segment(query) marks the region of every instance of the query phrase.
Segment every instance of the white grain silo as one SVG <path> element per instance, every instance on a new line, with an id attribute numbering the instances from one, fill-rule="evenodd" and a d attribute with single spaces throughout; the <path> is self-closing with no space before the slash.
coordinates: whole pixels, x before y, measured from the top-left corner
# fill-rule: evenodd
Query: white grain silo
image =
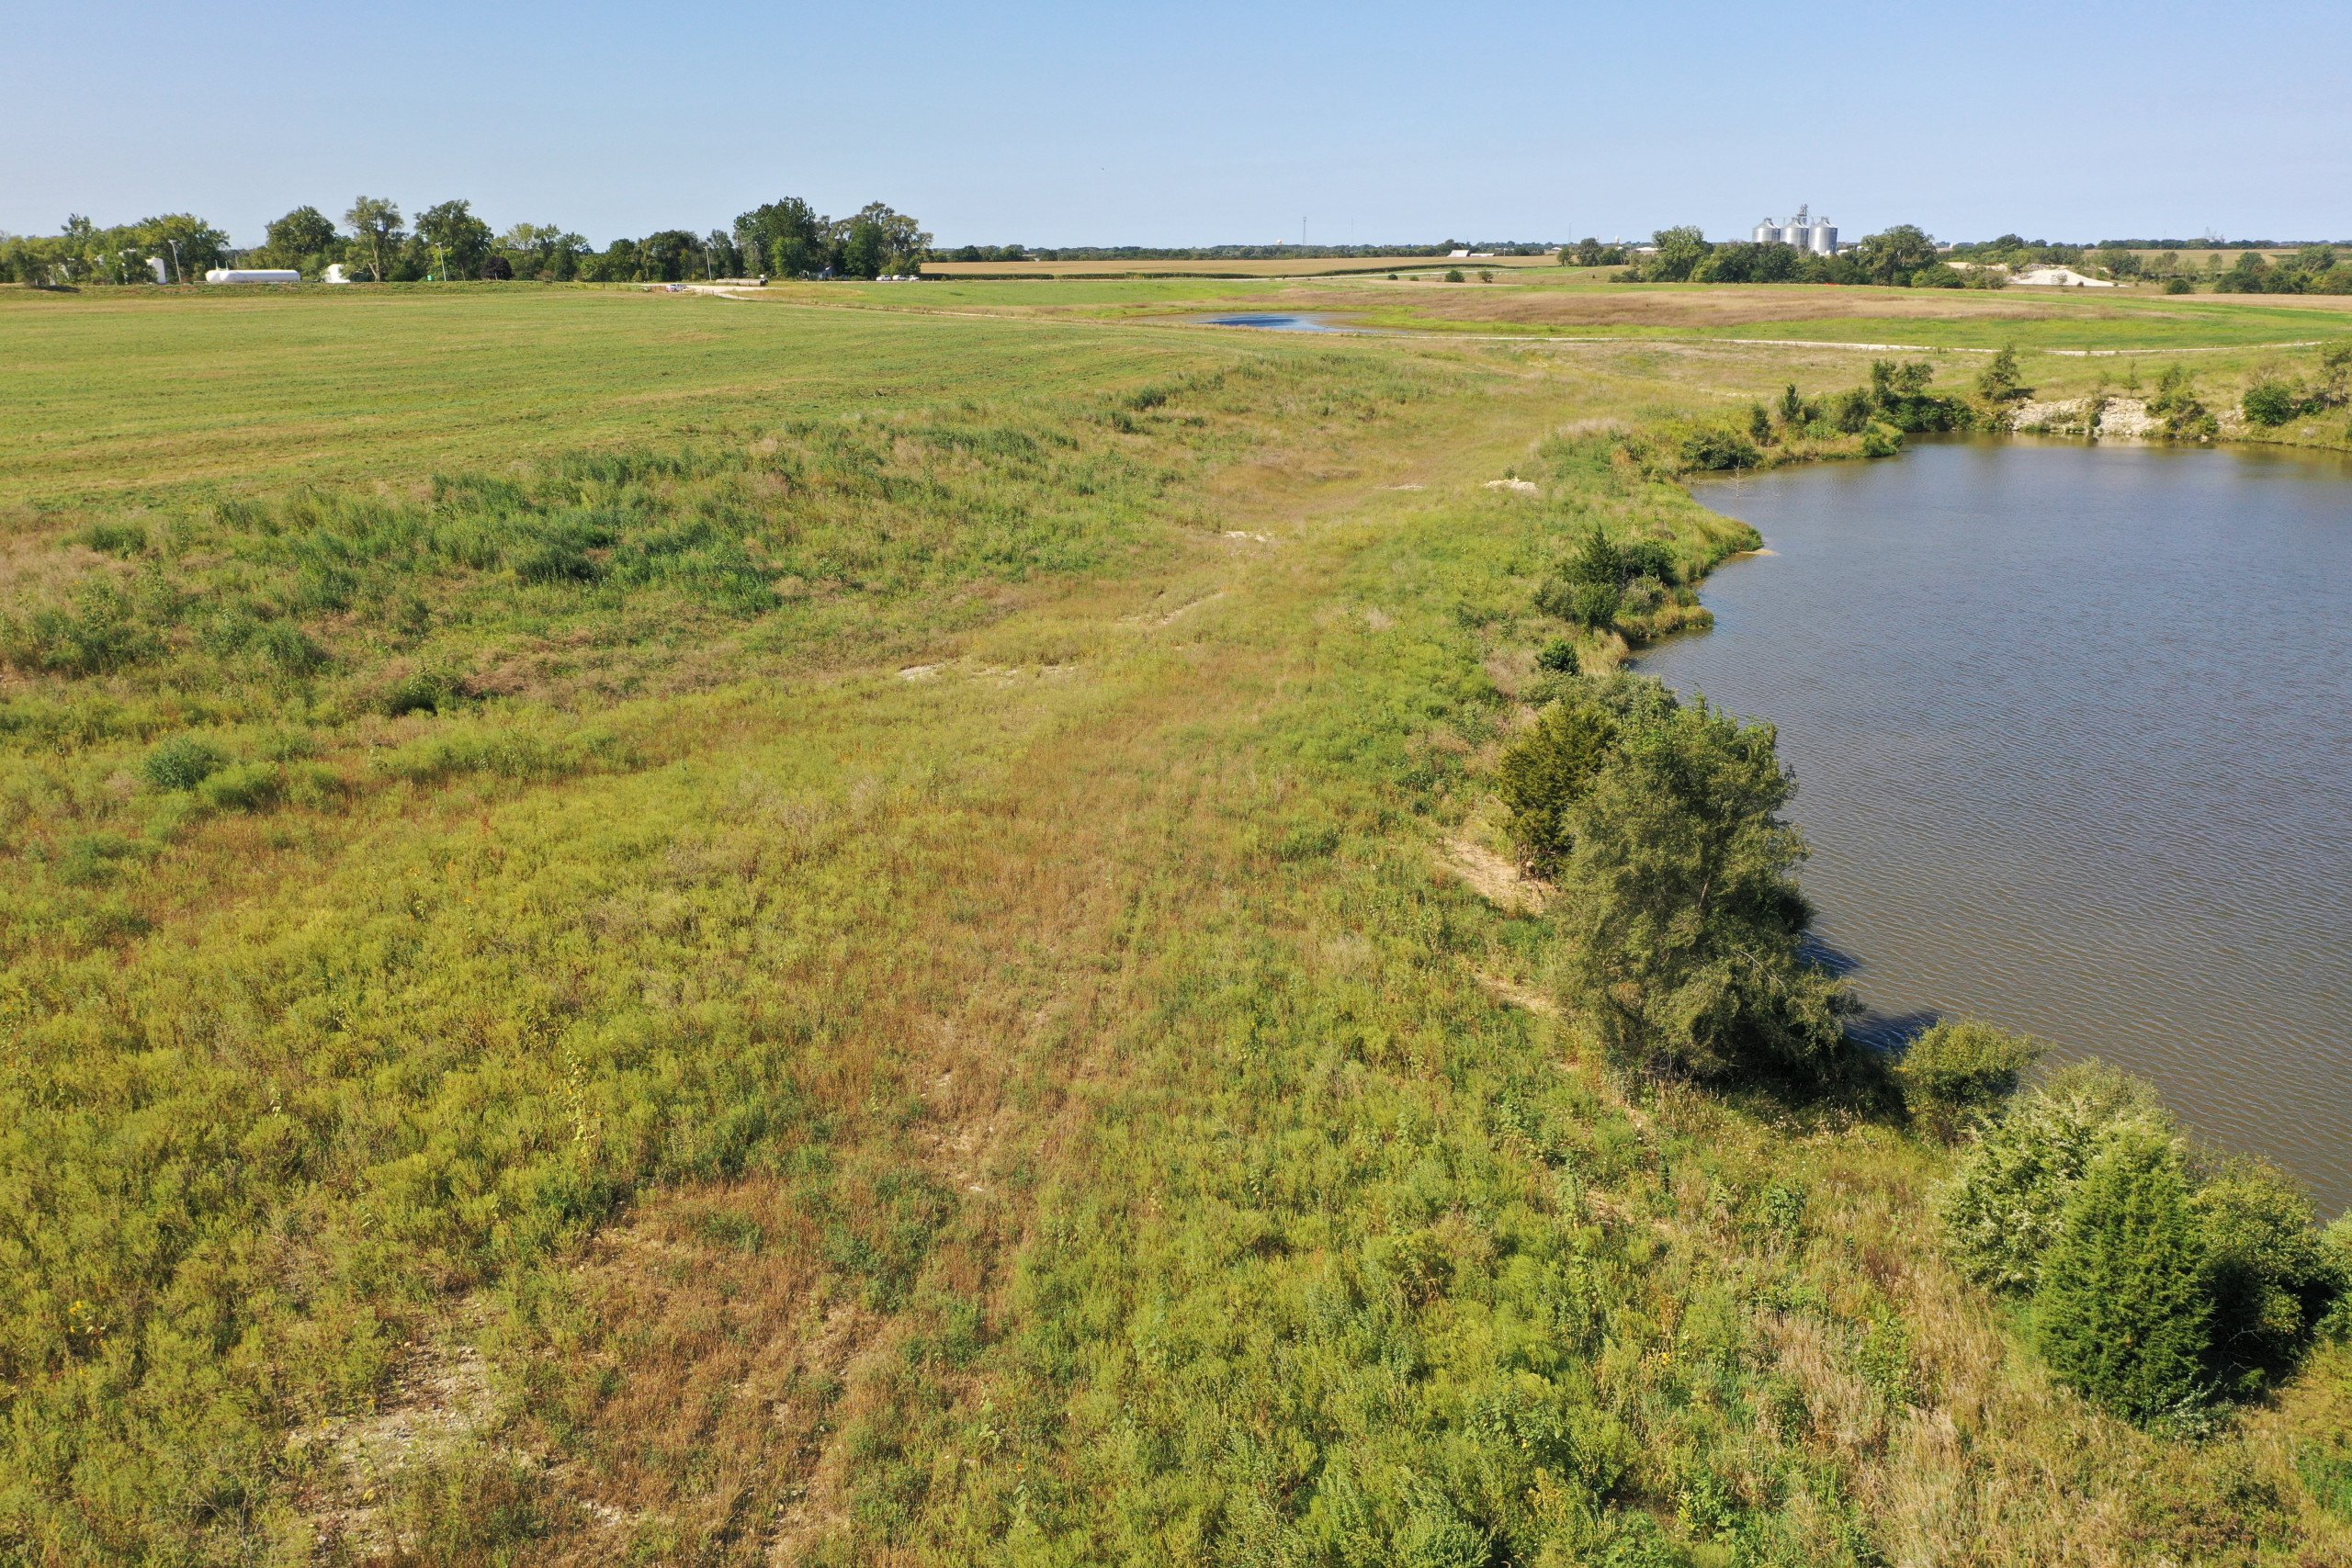
<path id="1" fill-rule="evenodd" d="M 1838 228 L 1825 218 L 1814 220 L 1808 231 L 1808 247 L 1813 254 L 1827 256 L 1836 254 L 1838 248 Z"/>
<path id="2" fill-rule="evenodd" d="M 1756 226 L 1753 235 L 1754 243 L 1760 244 L 1775 244 L 1783 243 L 1783 230 L 1775 220 L 1768 217 Z"/>

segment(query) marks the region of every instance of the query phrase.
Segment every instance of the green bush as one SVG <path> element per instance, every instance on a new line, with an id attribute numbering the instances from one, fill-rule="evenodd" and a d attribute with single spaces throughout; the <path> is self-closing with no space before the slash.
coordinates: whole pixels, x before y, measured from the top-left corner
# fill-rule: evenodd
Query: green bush
<path id="1" fill-rule="evenodd" d="M 1537 607 L 1576 625 L 1595 630 L 1606 630 L 1613 626 L 1623 604 L 1623 591 L 1620 583 L 1570 581 L 1550 586 L 1537 596 Z"/>
<path id="2" fill-rule="evenodd" d="M 1580 673 L 1580 661 L 1576 646 L 1565 639 L 1553 639 L 1539 651 L 1536 660 L 1538 667 L 1545 671 L 1557 674 L 1575 675 Z"/>
<path id="3" fill-rule="evenodd" d="M 205 805 L 215 809 L 251 811 L 263 809 L 276 803 L 284 791 L 284 776 L 277 766 L 263 761 L 227 765 L 208 775 L 196 787 L 197 797 Z"/>
<path id="4" fill-rule="evenodd" d="M 2030 397 L 2033 389 L 2022 382 L 2019 356 L 2013 346 L 2005 345 L 1987 365 L 1977 379 L 1976 388 L 1979 397 L 1995 405 L 2022 400 Z"/>
<path id="5" fill-rule="evenodd" d="M 141 765 L 141 777 L 153 788 L 168 791 L 190 791 L 225 765 L 228 760 L 217 749 L 192 737 L 181 736 L 169 739 L 153 749 Z"/>
<path id="6" fill-rule="evenodd" d="M 1629 615 L 1655 607 L 1663 599 L 1663 589 L 1679 581 L 1680 570 L 1670 547 L 1654 537 L 1614 542 L 1595 524 L 1583 535 L 1574 553 L 1562 564 L 1560 574 L 1539 590 L 1534 599 L 1538 610 L 1594 630 L 1609 630 Z M 1645 585 L 1640 606 L 1630 605 L 1638 585 Z"/>
<path id="7" fill-rule="evenodd" d="M 2280 427 L 2302 415 L 2308 409 L 2307 401 L 2298 389 L 2276 378 L 2265 378 L 2247 389 L 2242 398 L 2242 411 L 2248 421 L 2263 427 Z"/>
<path id="8" fill-rule="evenodd" d="M 2126 1418 L 2144 1425 L 2188 1412 L 2208 1400 L 2212 1309 L 2204 1280 L 2208 1261 L 2204 1240 L 2192 1213 L 2177 1141 L 2159 1129 L 2132 1123 L 2106 1139 L 2064 1212 L 2058 1235 L 2042 1266 L 2031 1312 L 2036 1342 L 2057 1378 Z"/>
<path id="9" fill-rule="evenodd" d="M 285 796 L 296 805 L 315 807 L 330 806 L 341 799 L 347 790 L 346 782 L 340 773 L 323 764 L 297 762 L 286 769 L 284 785 Z"/>
<path id="10" fill-rule="evenodd" d="M 2344 1262 L 2322 1238 L 2310 1196 L 2278 1170 L 2252 1162 L 2233 1162 L 2208 1179 L 2196 1193 L 2192 1205 L 2203 1239 L 2208 1262 L 2204 1284 L 2213 1308 L 2213 1376 L 2222 1391 L 2240 1397 L 2256 1395 L 2290 1371 L 2346 1286 Z"/>
<path id="11" fill-rule="evenodd" d="M 2195 1179 L 2183 1137 L 2145 1082 L 2088 1062 L 2064 1069 L 1980 1133 L 1937 1200 L 1951 1252 L 1962 1272 L 1997 1290 L 2032 1296 L 2037 1337 L 2058 1375 L 2127 1416 L 2143 1422 L 2186 1414 L 2211 1393 L 2240 1399 L 2258 1393 L 2290 1372 L 2314 1338 L 2344 1317 L 2352 1249 L 2316 1231 L 2310 1198 L 2276 1169 L 2239 1161 Z M 2184 1374 L 2178 1361 L 2193 1350 L 2195 1369 Z"/>
<path id="12" fill-rule="evenodd" d="M 379 699 L 378 705 L 388 716 L 400 716 L 412 713 L 439 713 L 456 705 L 466 695 L 463 679 L 446 669 L 433 668 L 401 674 L 394 680 Z"/>
<path id="13" fill-rule="evenodd" d="M 2021 1075 L 2047 1051 L 2042 1042 L 1973 1021 L 1950 1021 L 1934 1025 L 1910 1043 L 1894 1072 L 1912 1116 L 1946 1136 L 1968 1121 L 1994 1112 L 2015 1093 Z"/>
<path id="14" fill-rule="evenodd" d="M 2186 277 L 2175 276 L 2166 280 L 2163 286 L 2162 292 L 2170 296 L 2188 295 L 2194 293 L 2194 285 Z"/>
<path id="15" fill-rule="evenodd" d="M 127 558 L 145 553 L 149 541 L 145 527 L 134 522 L 123 521 L 100 521 L 86 526 L 74 536 L 76 542 L 94 551 Z"/>
<path id="16" fill-rule="evenodd" d="M 2321 1235 L 2321 1244 L 2339 1280 L 2345 1283 L 2329 1310 L 2317 1325 L 2317 1336 L 2352 1344 L 2352 1212 L 2338 1216 Z"/>
<path id="17" fill-rule="evenodd" d="M 2170 1125 L 2151 1084 L 2088 1061 L 2055 1074 L 2048 1085 L 2021 1098 L 2003 1119 L 1981 1130 L 1938 1195 L 1938 1207 L 1953 1259 L 1965 1276 L 1998 1291 L 2030 1292 L 2037 1283 L 2042 1257 L 2056 1238 L 2064 1207 L 2106 1138 L 2120 1124 L 2146 1123 L 2170 1134 Z"/>
<path id="18" fill-rule="evenodd" d="M 1619 719 L 1597 695 L 1581 700 L 1559 700 L 1546 706 L 1534 725 L 1506 750 L 1498 769 L 1498 789 L 1509 813 L 1509 831 L 1525 863 L 1545 876 L 1556 872 L 1573 844 L 1571 813 L 1581 801 L 1615 746 L 1620 730 Z"/>
<path id="19" fill-rule="evenodd" d="M 284 675 L 300 677 L 322 671 L 331 661 L 326 652 L 294 623 L 277 620 L 259 628 L 246 643 L 246 651 L 263 664 Z"/>
<path id="20" fill-rule="evenodd" d="M 82 585 L 67 604 L 40 607 L 20 616 L 0 616 L 0 659 L 25 672 L 85 677 L 111 672 L 161 655 L 164 640 L 140 614 L 138 605 L 112 583 L 101 581 Z"/>
<path id="21" fill-rule="evenodd" d="M 1709 428 L 1690 433 L 1680 440 L 1679 454 L 1683 468 L 1698 471 L 1720 471 L 1756 468 L 1761 461 L 1761 452 L 1748 437 L 1733 430 Z"/>
<path id="22" fill-rule="evenodd" d="M 2195 394 L 2192 378 L 2185 367 L 2177 364 L 2166 367 L 2160 376 L 2155 391 L 2147 403 L 2149 412 L 2164 421 L 2167 435 L 2176 439 L 2196 439 L 2211 436 L 2216 431 L 2216 422 Z"/>
<path id="23" fill-rule="evenodd" d="M 1974 413 L 1964 402 L 1934 395 L 1929 389 L 1934 380 L 1935 367 L 1929 361 L 1917 360 L 1899 363 L 1881 359 L 1871 366 L 1870 397 L 1874 408 L 1873 423 L 1883 423 L 1905 434 L 1967 429 L 1974 423 Z"/>
<path id="24" fill-rule="evenodd" d="M 1891 425 L 1874 422 L 1862 433 L 1861 454 L 1865 458 L 1890 457 L 1901 454 L 1904 443 L 1903 432 Z"/>

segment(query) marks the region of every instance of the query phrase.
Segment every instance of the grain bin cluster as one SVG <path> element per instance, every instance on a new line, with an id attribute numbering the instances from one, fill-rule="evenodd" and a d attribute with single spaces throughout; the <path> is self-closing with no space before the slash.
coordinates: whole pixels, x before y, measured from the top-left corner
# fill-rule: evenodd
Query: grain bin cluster
<path id="1" fill-rule="evenodd" d="M 1807 205 L 1799 207 L 1794 216 L 1784 221 L 1766 217 L 1755 229 L 1753 238 L 1756 243 L 1786 244 L 1800 251 L 1821 255 L 1835 255 L 1838 250 L 1837 227 L 1825 218 L 1812 218 Z"/>

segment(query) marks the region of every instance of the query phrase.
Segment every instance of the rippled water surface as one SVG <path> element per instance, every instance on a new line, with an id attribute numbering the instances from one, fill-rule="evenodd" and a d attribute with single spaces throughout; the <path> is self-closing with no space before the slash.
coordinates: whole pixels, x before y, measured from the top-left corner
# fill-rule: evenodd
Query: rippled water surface
<path id="1" fill-rule="evenodd" d="M 1815 849 L 1804 879 L 1882 1031 L 1934 1012 L 1982 1015 L 2147 1073 L 2206 1137 L 2275 1158 L 2309 1180 L 2331 1211 L 2352 1203 L 2352 470 L 2329 459 L 2029 443 L 1926 444 L 1896 461 L 1815 467 L 1702 490 L 1707 503 L 1755 524 L 1776 554 L 1727 563 L 1703 590 L 1717 628 L 1652 650 L 1641 667 L 1743 715 L 1774 720 L 1801 784 L 1795 812 Z"/>

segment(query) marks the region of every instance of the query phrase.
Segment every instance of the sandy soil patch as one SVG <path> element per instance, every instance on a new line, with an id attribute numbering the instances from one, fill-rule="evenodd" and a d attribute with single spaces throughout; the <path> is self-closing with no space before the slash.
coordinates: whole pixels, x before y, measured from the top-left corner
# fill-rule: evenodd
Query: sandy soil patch
<path id="1" fill-rule="evenodd" d="M 1545 905 L 1546 890 L 1508 860 L 1465 836 L 1457 836 L 1442 847 L 1445 866 L 1491 904 L 1511 914 L 1539 914 Z"/>
<path id="2" fill-rule="evenodd" d="M 373 1415 L 322 1422 L 295 1434 L 294 1444 L 324 1450 L 330 1480 L 311 1504 L 311 1521 L 323 1540 L 367 1554 L 394 1547 L 383 1512 L 387 1491 L 404 1470 L 446 1457 L 489 1424 L 496 1409 L 483 1359 L 469 1344 L 426 1342 L 415 1345 L 379 1410 Z"/>

